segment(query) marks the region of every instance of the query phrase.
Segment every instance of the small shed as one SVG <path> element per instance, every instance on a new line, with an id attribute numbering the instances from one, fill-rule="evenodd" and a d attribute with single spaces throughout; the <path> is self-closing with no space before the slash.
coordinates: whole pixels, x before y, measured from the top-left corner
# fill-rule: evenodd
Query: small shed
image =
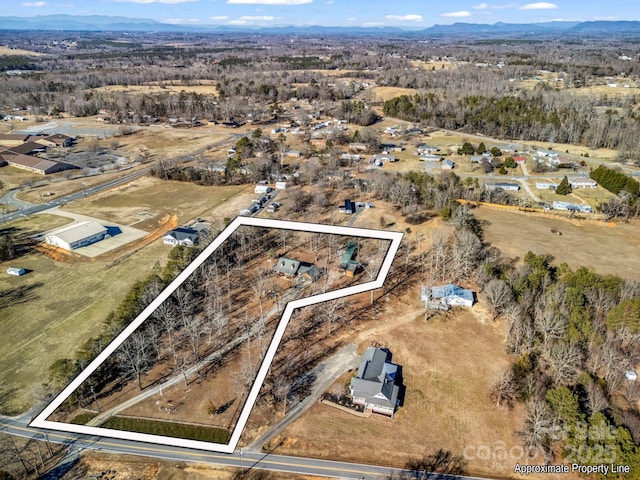
<path id="1" fill-rule="evenodd" d="M 625 372 L 625 376 L 626 380 L 631 381 L 637 381 L 638 377 L 638 375 L 636 371 L 635 371 L 630 370 Z"/>
<path id="2" fill-rule="evenodd" d="M 23 268 L 17 267 L 9 267 L 7 270 L 7 274 L 14 276 L 21 276 L 25 274 L 26 272 L 27 271 Z"/>

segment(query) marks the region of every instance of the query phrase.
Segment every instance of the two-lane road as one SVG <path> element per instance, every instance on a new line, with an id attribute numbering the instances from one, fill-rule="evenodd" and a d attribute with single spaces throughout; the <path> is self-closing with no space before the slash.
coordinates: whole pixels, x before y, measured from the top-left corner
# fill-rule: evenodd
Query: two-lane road
<path id="1" fill-rule="evenodd" d="M 392 478 L 402 478 L 401 474 L 406 474 L 406 478 L 416 478 L 412 471 L 380 466 L 310 458 L 238 451 L 232 454 L 214 453 L 180 447 L 156 445 L 149 443 L 50 431 L 46 432 L 26 426 L 27 421 L 22 419 L 0 417 L 0 430 L 12 435 L 64 444 L 75 449 L 89 449 L 108 452 L 144 456 L 158 459 L 199 463 L 225 467 L 232 467 L 246 469 L 253 468 L 306 475 L 345 479 L 381 480 Z M 446 474 L 448 480 L 487 480 L 474 477 Z M 326 452 L 331 455 L 337 452 Z M 340 448 L 337 442 L 335 448 Z"/>
<path id="2" fill-rule="evenodd" d="M 151 168 L 146 168 L 135 172 L 106 182 L 50 201 L 46 203 L 37 205 L 27 204 L 18 200 L 20 202 L 27 205 L 25 208 L 12 212 L 3 214 L 0 218 L 0 224 L 12 221 L 18 218 L 41 212 L 55 207 L 63 205 L 74 200 L 107 190 L 121 184 L 126 183 L 132 180 L 150 173 Z M 12 190 L 13 194 L 12 198 L 15 198 L 15 194 L 18 190 Z M 19 206 L 15 204 L 12 206 Z"/>

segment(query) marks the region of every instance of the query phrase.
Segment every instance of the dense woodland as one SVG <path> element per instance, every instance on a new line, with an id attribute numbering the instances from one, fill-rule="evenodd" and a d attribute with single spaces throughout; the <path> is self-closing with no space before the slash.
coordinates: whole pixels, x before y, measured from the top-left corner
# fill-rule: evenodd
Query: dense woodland
<path id="1" fill-rule="evenodd" d="M 194 34 L 182 48 L 173 45 L 177 34 L 130 35 L 123 44 L 118 34 L 81 34 L 57 33 L 45 38 L 36 33 L 6 43 L 51 54 L 45 57 L 5 57 L 0 70 L 24 69 L 20 75 L 0 76 L 6 107 L 28 108 L 33 115 L 64 112 L 81 117 L 107 111 L 115 122 L 134 123 L 170 117 L 202 118 L 220 121 L 240 120 L 267 121 L 284 115 L 305 125 L 310 121 L 307 110 L 285 112 L 280 105 L 293 97 L 310 103 L 316 113 L 333 113 L 366 126 L 376 121 L 376 114 L 367 108 L 372 101 L 368 85 L 416 88 L 416 95 L 402 96 L 384 103 L 384 114 L 430 125 L 516 139 L 562 142 L 620 149 L 622 158 L 634 159 L 640 149 L 640 127 L 636 96 L 579 95 L 579 87 L 607 83 L 606 76 L 623 75 L 633 81 L 640 73 L 639 62 L 621 60 L 622 53 L 631 58 L 638 56 L 632 39 L 589 39 L 508 41 L 445 39 L 390 38 L 322 36 L 316 37 L 299 36 L 291 43 L 288 36 L 258 35 L 249 38 L 239 34 L 218 35 Z M 101 91 L 97 88 L 110 85 L 191 85 L 204 83 L 215 86 L 216 94 L 181 93 L 137 94 Z M 522 89 L 515 80 L 535 77 L 539 71 L 553 71 L 562 82 L 560 89 L 541 82 L 535 90 Z M 426 69 L 413 66 L 412 61 L 434 59 L 450 60 L 456 68 Z"/>

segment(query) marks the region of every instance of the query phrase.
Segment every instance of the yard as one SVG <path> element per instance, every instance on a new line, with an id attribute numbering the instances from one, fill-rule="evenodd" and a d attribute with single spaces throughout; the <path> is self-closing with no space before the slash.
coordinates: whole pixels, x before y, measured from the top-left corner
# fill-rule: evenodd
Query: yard
<path id="1" fill-rule="evenodd" d="M 493 448 L 499 444 L 509 449 L 520 444 L 516 434 L 523 420 L 523 408 L 517 407 L 512 411 L 497 407 L 488 400 L 489 387 L 509 365 L 509 359 L 504 352 L 502 325 L 485 323 L 470 312 L 458 312 L 424 321 L 421 307 L 414 297 L 418 292 L 412 291 L 401 299 L 393 299 L 389 309 L 376 320 L 367 324 L 367 328 L 352 338 L 363 352 L 373 342 L 384 341 L 393 355 L 393 361 L 401 365 L 406 389 L 403 404 L 392 419 L 376 415 L 366 418 L 357 417 L 318 403 L 267 446 L 279 454 L 306 455 L 358 462 L 402 466 L 410 459 L 432 454 L 440 449 L 448 450 L 455 456 L 466 454 L 463 463 L 467 472 L 479 475 L 507 475 L 513 471 L 514 460 L 501 463 L 495 459 L 478 459 L 474 453 L 481 447 Z M 336 389 L 348 384 L 349 378 L 341 378 Z"/>

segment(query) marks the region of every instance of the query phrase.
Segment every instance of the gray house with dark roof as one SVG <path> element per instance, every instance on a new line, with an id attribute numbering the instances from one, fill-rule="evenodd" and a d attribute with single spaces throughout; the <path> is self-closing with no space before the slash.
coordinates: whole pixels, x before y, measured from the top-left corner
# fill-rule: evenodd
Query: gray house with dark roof
<path id="1" fill-rule="evenodd" d="M 193 246 L 197 242 L 199 235 L 199 231 L 189 227 L 179 227 L 175 229 L 168 232 L 163 238 L 163 243 L 174 246 Z"/>
<path id="2" fill-rule="evenodd" d="M 298 277 L 309 281 L 314 282 L 320 278 L 322 271 L 315 264 L 304 262 L 286 257 L 283 256 L 279 258 L 273 268 L 276 273 L 284 275 L 291 278 Z"/>
<path id="3" fill-rule="evenodd" d="M 349 387 L 353 403 L 364 406 L 365 410 L 393 417 L 395 410 L 399 403 L 398 397 L 400 388 L 395 382 L 399 380 L 400 367 L 390 362 L 390 354 L 387 350 L 371 347 L 365 351 L 356 375 L 352 380 Z"/>

